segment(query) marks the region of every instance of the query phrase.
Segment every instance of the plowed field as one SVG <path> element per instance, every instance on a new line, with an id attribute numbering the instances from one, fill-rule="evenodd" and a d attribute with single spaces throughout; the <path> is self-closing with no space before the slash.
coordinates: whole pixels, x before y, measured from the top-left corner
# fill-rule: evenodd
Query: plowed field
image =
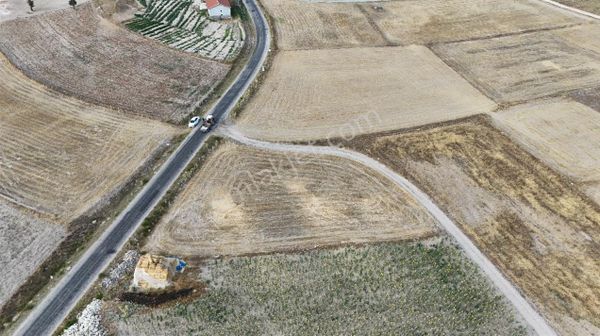
<path id="1" fill-rule="evenodd" d="M 0 284 L 0 308 L 4 305 L 6 301 L 18 288 L 54 250 L 66 234 L 65 228 L 59 225 L 55 225 L 36 218 L 35 214 L 23 209 L 14 206 L 0 197 L 0 269 L 2 269 L 2 280 Z"/>
<path id="2" fill-rule="evenodd" d="M 390 182 L 359 165 L 336 158 L 304 155 L 291 155 L 269 152 L 227 142 L 219 147 L 204 164 L 202 170 L 194 177 L 175 201 L 150 238 L 146 249 L 170 254 L 207 256 L 218 255 L 232 255 L 302 249 L 338 244 L 407 239 L 428 236 L 436 232 L 434 221 L 411 197 Z"/>
<path id="3" fill-rule="evenodd" d="M 230 66 L 174 50 L 117 26 L 98 16 L 89 3 L 78 8 L 56 11 L 42 15 L 0 23 L 0 50 L 19 68 L 33 79 L 61 92 L 94 103 L 122 109 L 131 114 L 147 116 L 165 121 L 178 122 L 194 110 L 218 82 L 222 81 Z"/>
<path id="4" fill-rule="evenodd" d="M 587 22 L 590 20 L 574 16 L 568 12 L 542 3 L 538 1 L 522 0 L 516 1 L 494 0 L 433 0 L 429 1 L 414 0 L 410 1 L 392 1 L 378 3 L 374 5 L 366 3 L 360 5 L 369 18 L 391 43 L 404 45 L 411 44 L 425 44 L 465 40 L 517 33 L 526 31 L 559 27 Z"/>
<path id="5" fill-rule="evenodd" d="M 251 137 L 286 141 L 346 137 L 372 132 L 410 127 L 491 111 L 496 106 L 440 60 L 427 48 L 419 46 L 406 47 L 362 48 L 328 50 L 282 51 L 276 56 L 273 66 L 264 83 L 238 119 L 238 127 Z"/>
<path id="6" fill-rule="evenodd" d="M 351 145 L 388 165 L 414 181 L 444 209 L 462 229 L 538 307 L 562 335 L 598 335 L 600 331 L 600 228 L 600 207 L 586 198 L 576 186 L 541 163 L 490 126 L 487 118 L 477 117 L 469 120 L 419 131 L 362 136 L 354 140 Z"/>
<path id="7" fill-rule="evenodd" d="M 600 27 L 593 25 L 587 25 L 556 31 L 540 32 L 489 39 L 437 45 L 433 49 L 438 55 L 458 72 L 464 75 L 469 81 L 496 101 L 504 103 L 526 101 L 531 99 L 554 95 L 574 90 L 600 86 Z"/>
<path id="8" fill-rule="evenodd" d="M 30 80 L 11 65 L 6 58 L 0 57 L 0 150 L 0 194 L 11 201 L 65 223 L 108 200 L 131 175 L 148 161 L 159 146 L 178 133 L 177 129 L 158 122 L 125 116 L 117 112 L 93 106 L 74 99 L 69 99 Z"/>

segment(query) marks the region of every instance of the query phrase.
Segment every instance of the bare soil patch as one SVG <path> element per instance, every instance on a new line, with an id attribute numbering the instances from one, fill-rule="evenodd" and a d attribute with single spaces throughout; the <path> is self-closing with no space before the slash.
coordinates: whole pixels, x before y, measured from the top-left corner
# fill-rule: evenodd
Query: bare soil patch
<path id="1" fill-rule="evenodd" d="M 248 254 L 303 249 L 346 243 L 360 243 L 378 241 L 408 239 L 432 235 L 437 231 L 433 218 L 403 191 L 381 177 L 360 165 L 330 157 L 275 153 L 256 149 L 225 141 L 209 158 L 173 203 L 170 210 L 162 219 L 149 239 L 146 249 L 169 254 L 206 256 Z"/>
<path id="2" fill-rule="evenodd" d="M 508 132 L 510 136 L 535 156 L 557 170 L 581 182 L 600 182 L 600 113 L 584 105 L 575 102 L 560 100 L 552 100 L 520 105 L 492 115 L 494 119 L 500 127 Z"/>
<path id="3" fill-rule="evenodd" d="M 443 208 L 464 231 L 537 306 L 562 335 L 597 335 L 600 330 L 600 208 L 583 195 L 571 182 L 544 165 L 490 126 L 488 117 L 476 117 L 418 131 L 361 136 L 352 141 L 351 146 L 381 161 L 415 182 Z"/>
<path id="4" fill-rule="evenodd" d="M 3 271 L 2 281 L 0 283 L 0 306 L 1 308 L 20 286 L 55 249 L 66 235 L 66 229 L 62 226 L 51 223 L 37 218 L 36 214 L 11 204 L 0 197 L 0 267 Z"/>
<path id="5" fill-rule="evenodd" d="M 159 122 L 132 117 L 65 97 L 29 79 L 11 65 L 6 58 L 0 57 L 0 144 L 0 195 L 9 200 L 65 224 L 93 208 L 99 207 L 106 203 L 129 178 L 149 161 L 157 150 L 180 131 L 173 127 Z"/>
<path id="6" fill-rule="evenodd" d="M 334 3 L 310 3 L 300 0 L 266 0 L 262 3 L 273 19 L 277 40 L 278 48 L 286 50 L 338 48 L 343 47 L 374 46 L 382 46 L 387 44 L 379 31 L 369 22 L 367 17 L 356 4 Z"/>
<path id="7" fill-rule="evenodd" d="M 28 17 L 45 13 L 55 10 L 69 8 L 69 1 L 59 0 L 52 0 L 34 1 L 34 12 L 31 11 L 26 1 L 20 0 L 0 0 L 0 22 L 23 17 Z M 90 0 L 80 0 L 77 4 L 82 4 Z"/>
<path id="8" fill-rule="evenodd" d="M 566 11 L 545 4 L 539 1 L 520 0 L 516 1 L 494 0 L 435 0 L 429 1 L 414 0 L 410 1 L 393 1 L 360 5 L 368 15 L 369 19 L 383 32 L 385 38 L 392 43 L 401 45 L 414 44 L 425 44 L 465 40 L 517 33 L 527 31 L 560 27 L 591 21 L 590 20 L 575 16 Z"/>
<path id="9" fill-rule="evenodd" d="M 52 12 L 27 19 L 19 19 L 0 24 L 0 50 L 20 69 L 33 79 L 61 92 L 101 105 L 108 105 L 136 115 L 141 115 L 171 122 L 178 122 L 187 117 L 225 76 L 229 70 L 229 66 L 168 48 L 120 27 L 97 15 L 89 3 L 74 10 L 70 9 Z"/>
<path id="10" fill-rule="evenodd" d="M 539 32 L 489 39 L 437 45 L 432 48 L 443 60 L 497 102 L 503 103 L 528 100 L 562 93 L 567 91 L 600 86 L 600 31 L 596 25 L 585 25 L 562 30 Z"/>
<path id="11" fill-rule="evenodd" d="M 327 50 L 285 51 L 278 53 L 264 83 L 237 120 L 238 127 L 250 137 L 284 141 L 347 137 L 372 132 L 409 127 L 448 120 L 493 110 L 496 105 L 471 86 L 425 47 L 419 46 L 404 47 L 362 48 Z"/>

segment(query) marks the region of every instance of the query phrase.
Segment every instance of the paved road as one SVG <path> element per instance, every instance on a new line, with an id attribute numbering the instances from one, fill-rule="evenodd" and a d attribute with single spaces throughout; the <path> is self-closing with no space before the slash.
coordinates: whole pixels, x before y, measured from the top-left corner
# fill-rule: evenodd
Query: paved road
<path id="1" fill-rule="evenodd" d="M 123 212 L 88 250 L 77 263 L 52 290 L 19 327 L 13 335 L 20 335 L 35 336 L 52 334 L 81 297 L 115 256 L 116 251 L 120 249 L 146 216 L 169 188 L 173 182 L 191 160 L 207 138 L 207 134 L 199 132 L 197 127 L 186 139 L 137 196 Z M 245 0 L 246 7 L 251 15 L 257 31 L 256 47 L 247 64 L 238 77 L 214 107 L 212 112 L 217 122 L 225 118 L 260 70 L 269 48 L 270 36 L 265 18 L 254 0 Z"/>
<path id="2" fill-rule="evenodd" d="M 330 155 L 358 162 L 378 172 L 407 192 L 432 215 L 443 229 L 453 237 L 466 254 L 488 277 L 497 288 L 513 305 L 518 312 L 536 333 L 541 336 L 554 336 L 558 335 L 535 308 L 497 268 L 471 241 L 447 215 L 433 203 L 429 197 L 417 187 L 405 178 L 371 157 L 354 151 L 334 147 L 320 146 L 296 145 L 266 142 L 248 138 L 242 134 L 232 125 L 220 130 L 222 134 L 241 143 L 258 148 L 274 151 L 320 155 Z"/>

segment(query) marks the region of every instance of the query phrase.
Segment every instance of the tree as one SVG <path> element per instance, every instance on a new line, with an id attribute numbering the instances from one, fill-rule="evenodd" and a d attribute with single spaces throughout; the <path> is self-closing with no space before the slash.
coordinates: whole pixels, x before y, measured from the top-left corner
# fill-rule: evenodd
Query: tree
<path id="1" fill-rule="evenodd" d="M 75 8 L 76 4 L 77 6 L 77 1 L 75 0 L 69 0 L 69 5 L 74 8 Z"/>
<path id="2" fill-rule="evenodd" d="M 27 0 L 27 2 L 29 6 L 31 11 L 33 12 L 34 8 L 34 1 L 32 0 Z"/>

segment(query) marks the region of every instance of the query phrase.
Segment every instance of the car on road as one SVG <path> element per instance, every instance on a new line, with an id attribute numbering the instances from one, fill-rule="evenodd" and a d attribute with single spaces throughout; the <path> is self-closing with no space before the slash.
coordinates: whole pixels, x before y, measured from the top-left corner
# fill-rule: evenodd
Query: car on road
<path id="1" fill-rule="evenodd" d="M 189 129 L 190 128 L 193 128 L 197 126 L 200 123 L 201 119 L 199 116 L 193 116 L 195 117 L 191 118 L 188 124 Z"/>
<path id="2" fill-rule="evenodd" d="M 203 117 L 203 121 L 200 131 L 204 133 L 208 132 L 215 122 L 214 117 L 211 115 L 209 115 L 204 118 Z"/>

